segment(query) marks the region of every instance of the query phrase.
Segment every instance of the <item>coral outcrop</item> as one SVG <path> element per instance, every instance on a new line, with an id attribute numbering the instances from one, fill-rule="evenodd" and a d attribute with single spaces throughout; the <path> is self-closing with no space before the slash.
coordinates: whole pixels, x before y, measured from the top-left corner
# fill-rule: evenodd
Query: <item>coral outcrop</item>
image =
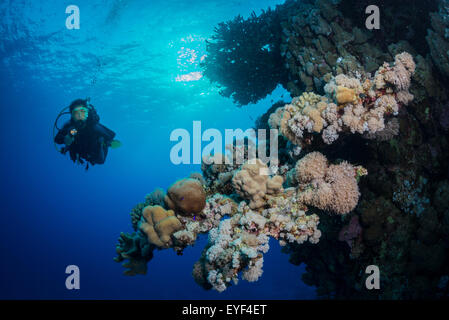
<path id="1" fill-rule="evenodd" d="M 408 91 L 411 79 L 416 67 L 413 57 L 407 51 L 395 56 L 395 61 L 393 65 L 385 63 L 377 70 L 373 78 L 359 75 L 356 79 L 342 74 L 332 77 L 324 87 L 327 96 L 321 96 L 314 93 L 305 92 L 300 96 L 293 99 L 291 103 L 278 109 L 270 116 L 269 121 L 271 128 L 278 129 L 283 136 L 296 145 L 304 146 L 307 141 L 307 134 L 322 133 L 322 138 L 325 143 L 332 144 L 344 132 L 364 134 L 372 137 L 386 129 L 385 119 L 390 116 L 398 115 L 400 106 L 407 106 L 413 99 L 413 95 Z M 387 132 L 391 132 L 390 126 Z"/>
<path id="2" fill-rule="evenodd" d="M 211 230 L 209 234 L 209 242 L 203 253 L 201 259 L 194 265 L 193 276 L 196 282 L 206 288 L 213 288 L 221 293 L 233 283 L 238 284 L 238 274 L 242 272 L 242 278 L 250 282 L 257 281 L 263 272 L 263 254 L 269 250 L 269 236 L 276 238 L 284 245 L 288 242 L 302 243 L 308 240 L 312 243 L 318 243 L 321 233 L 317 228 L 319 221 L 318 216 L 314 215 L 307 216 L 293 198 L 284 196 L 270 199 L 270 209 L 263 210 L 262 214 L 254 211 L 244 202 L 240 203 L 238 213 L 231 218 L 221 221 L 218 227 Z"/>
<path id="3" fill-rule="evenodd" d="M 330 189 L 341 186 L 335 196 L 347 197 L 348 190 L 356 183 L 357 169 L 346 162 L 337 166 L 328 164 L 327 158 L 318 153 L 308 154 L 307 159 L 319 159 L 315 161 L 300 160 L 297 166 L 299 187 L 284 189 L 282 176 L 270 176 L 267 165 L 257 158 L 247 161 L 236 168 L 232 179 L 233 199 L 244 199 L 237 203 L 229 197 L 216 193 L 207 196 L 205 203 L 201 203 L 203 198 L 187 197 L 190 193 L 198 193 L 201 177 L 196 173 L 196 179 L 184 179 L 177 182 L 170 188 L 165 198 L 168 207 L 174 206 L 176 210 L 166 210 L 158 205 L 143 208 L 138 226 L 138 232 L 134 234 L 130 243 L 127 236 L 121 240 L 117 250 L 119 254 L 115 261 L 130 260 L 124 265 L 133 268 L 125 274 L 133 275 L 145 273 L 146 269 L 145 263 L 151 260 L 138 254 L 143 250 L 136 250 L 136 257 L 125 253 L 132 250 L 132 244 L 148 243 L 151 249 L 151 257 L 154 249 L 172 248 L 180 254 L 184 248 L 195 243 L 199 234 L 209 233 L 209 241 L 200 259 L 194 266 L 192 274 L 196 282 L 207 289 L 214 289 L 221 292 L 233 283 L 237 285 L 239 273 L 247 281 L 257 281 L 262 274 L 263 256 L 269 249 L 268 242 L 270 237 L 277 239 L 281 245 L 310 243 L 317 244 L 322 234 L 318 228 L 319 220 L 318 215 L 308 213 L 307 200 L 300 195 L 311 190 L 303 190 L 310 181 L 322 180 L 322 184 L 328 183 Z M 182 202 L 181 197 L 190 201 L 194 200 L 202 204 L 200 212 L 186 209 L 180 210 L 180 205 L 171 205 L 172 198 Z M 325 209 L 339 213 L 349 208 L 338 208 L 346 199 L 333 199 L 338 204 L 331 207 L 328 203 Z M 163 193 L 159 190 L 146 197 L 159 201 Z M 184 214 L 187 212 L 197 212 L 194 216 Z M 204 170 L 210 170 L 210 165 L 203 165 Z M 312 192 L 321 192 L 320 188 Z M 229 148 L 235 152 L 237 148 Z"/>
<path id="4" fill-rule="evenodd" d="M 116 261 L 123 262 L 128 275 L 144 274 L 155 250 L 171 248 L 178 252 L 195 243 L 199 234 L 208 234 L 208 242 L 192 273 L 196 282 L 204 288 L 222 291 L 236 283 L 239 276 L 248 281 L 255 281 L 261 277 L 269 237 L 277 239 L 294 265 L 306 264 L 303 282 L 316 287 L 318 297 L 344 299 L 398 299 L 447 298 L 449 294 L 449 208 L 447 198 L 449 194 L 449 164 L 448 19 L 448 0 L 388 1 L 380 6 L 383 24 L 381 30 L 366 30 L 363 18 L 369 0 L 308 0 L 304 1 L 288 1 L 272 10 L 244 19 L 240 17 L 219 25 L 207 49 L 209 54 L 204 63 L 205 75 L 220 87 L 220 92 L 240 105 L 256 102 L 267 95 L 279 84 L 287 89 L 293 99 L 277 102 L 256 121 L 255 128 L 275 128 L 279 130 L 279 176 L 269 175 L 268 167 L 258 159 L 253 164 L 237 162 L 217 153 L 203 158 L 202 175 L 191 175 L 195 198 L 174 188 L 166 197 L 162 189 L 155 192 L 132 210 L 133 234 L 120 234 Z M 173 207 L 173 215 L 167 218 L 179 221 L 167 241 L 163 241 L 152 224 L 159 246 L 139 227 L 146 222 L 147 231 L 152 229 L 143 213 L 145 206 L 165 205 L 165 211 Z M 378 265 L 381 271 L 381 290 L 367 290 L 364 285 L 366 265 Z M 204 200 L 186 207 L 182 199 L 200 198 L 200 185 L 205 193 Z M 247 148 L 232 147 L 227 150 L 248 158 Z"/>

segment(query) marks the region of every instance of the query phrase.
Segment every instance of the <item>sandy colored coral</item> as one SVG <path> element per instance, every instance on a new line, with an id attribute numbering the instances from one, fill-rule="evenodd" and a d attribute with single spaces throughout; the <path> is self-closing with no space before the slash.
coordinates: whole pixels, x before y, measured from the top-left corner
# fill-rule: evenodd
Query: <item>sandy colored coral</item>
<path id="1" fill-rule="evenodd" d="M 143 210 L 142 219 L 139 226 L 140 230 L 146 234 L 150 243 L 155 245 L 158 247 L 163 247 L 165 248 L 171 246 L 171 237 L 173 233 L 181 229 L 182 225 L 175 215 L 173 210 L 166 210 L 160 206 L 148 206 Z"/>
<path id="2" fill-rule="evenodd" d="M 411 77 L 415 71 L 416 67 L 415 63 L 412 56 L 408 52 L 403 52 L 395 56 L 395 60 L 393 65 L 385 63 L 379 68 L 374 77 L 374 82 L 377 89 L 381 89 L 391 86 L 398 92 L 409 89 Z"/>
<path id="3" fill-rule="evenodd" d="M 237 193 L 243 198 L 249 200 L 249 204 L 250 208 L 255 209 L 262 207 L 267 204 L 266 203 L 268 196 L 282 192 L 282 188 L 283 178 L 279 176 L 275 176 L 271 178 L 268 175 L 268 167 L 259 159 L 255 159 L 255 163 L 246 162 L 234 176 L 232 180 L 232 183 Z"/>
<path id="4" fill-rule="evenodd" d="M 303 132 L 304 131 L 320 133 L 323 128 L 324 122 L 321 113 L 326 107 L 329 102 L 326 98 L 316 94 L 312 92 L 305 92 L 298 98 L 293 98 L 291 105 L 293 109 L 293 119 L 288 122 L 289 126 L 294 133 L 298 136 L 302 136 Z"/>
<path id="5" fill-rule="evenodd" d="M 248 158 L 247 151 L 248 147 L 244 145 L 242 147 L 238 147 L 227 145 L 226 150 L 230 151 L 226 155 L 219 153 L 212 155 L 203 156 L 201 167 L 206 183 L 206 189 L 208 196 L 214 193 L 229 194 L 233 193 L 233 189 L 231 180 L 236 170 L 240 169 L 240 165 L 243 161 L 239 162 L 241 158 L 245 159 Z M 229 155 L 233 155 L 232 159 Z"/>
<path id="6" fill-rule="evenodd" d="M 336 99 L 338 104 L 343 104 L 350 103 L 354 102 L 357 98 L 357 96 L 354 89 L 347 88 L 342 86 L 338 86 L 337 88 L 336 95 Z"/>
<path id="7" fill-rule="evenodd" d="M 298 179 L 301 183 L 299 187 L 301 191 L 298 196 L 298 199 L 305 204 L 314 206 L 320 209 L 325 210 L 339 214 L 345 214 L 353 210 L 357 204 L 360 195 L 357 180 L 357 168 L 347 162 L 343 162 L 337 165 L 330 164 L 328 167 L 326 158 L 318 152 L 314 152 L 299 160 L 296 167 L 297 171 Z"/>
<path id="8" fill-rule="evenodd" d="M 167 194 L 165 198 L 165 202 L 168 207 L 173 210 L 182 215 L 192 215 L 201 212 L 205 205 L 206 201 L 206 194 L 201 184 L 198 180 L 190 178 L 185 178 L 187 179 L 182 179 L 176 182 L 168 189 Z"/>
<path id="9" fill-rule="evenodd" d="M 298 161 L 295 168 L 296 172 L 296 179 L 301 183 L 303 183 L 317 179 L 322 179 L 324 176 L 328 167 L 328 163 L 327 159 L 324 155 L 319 152 L 311 152 Z"/>
<path id="10" fill-rule="evenodd" d="M 278 108 L 270 117 L 268 122 L 270 127 L 273 128 L 279 129 L 281 134 L 297 145 L 300 145 L 304 132 L 321 132 L 324 125 L 324 121 L 321 114 L 329 102 L 326 98 L 318 95 L 312 92 L 305 92 L 300 96 L 293 99 L 291 103 L 282 108 Z"/>
<path id="11" fill-rule="evenodd" d="M 268 122 L 270 129 L 278 129 L 280 134 L 285 137 L 290 141 L 299 146 L 301 142 L 301 136 L 296 134 L 289 126 L 289 121 L 291 120 L 292 116 L 295 112 L 295 107 L 288 105 L 287 106 L 276 109 L 276 111 L 270 115 Z"/>

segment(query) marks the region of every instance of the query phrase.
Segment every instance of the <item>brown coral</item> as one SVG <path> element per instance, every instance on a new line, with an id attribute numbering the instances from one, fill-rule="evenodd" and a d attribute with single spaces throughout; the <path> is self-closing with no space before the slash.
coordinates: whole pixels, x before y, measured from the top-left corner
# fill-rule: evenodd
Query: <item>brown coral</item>
<path id="1" fill-rule="evenodd" d="M 200 212 L 205 207 L 206 201 L 206 194 L 200 182 L 195 179 L 187 178 L 178 181 L 173 184 L 168 190 L 167 195 L 164 200 L 167 206 L 171 209 L 182 215 L 192 215 Z"/>

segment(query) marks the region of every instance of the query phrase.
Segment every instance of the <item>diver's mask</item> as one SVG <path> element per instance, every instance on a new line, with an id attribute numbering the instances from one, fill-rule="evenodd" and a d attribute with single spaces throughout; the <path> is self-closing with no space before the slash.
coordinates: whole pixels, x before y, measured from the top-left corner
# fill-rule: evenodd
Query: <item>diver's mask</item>
<path id="1" fill-rule="evenodd" d="M 85 123 L 88 117 L 89 113 L 89 109 L 83 106 L 80 106 L 73 109 L 71 114 L 74 121 L 81 124 L 81 123 Z"/>

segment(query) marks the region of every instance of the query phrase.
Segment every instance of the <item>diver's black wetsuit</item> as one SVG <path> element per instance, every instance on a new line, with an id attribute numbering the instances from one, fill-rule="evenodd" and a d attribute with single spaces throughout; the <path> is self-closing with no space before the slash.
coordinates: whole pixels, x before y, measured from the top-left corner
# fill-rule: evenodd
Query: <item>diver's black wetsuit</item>
<path id="1" fill-rule="evenodd" d="M 70 134 L 71 129 L 76 129 L 77 132 L 71 145 L 64 147 L 62 152 L 65 153 L 69 150 L 70 157 L 74 162 L 78 160 L 83 163 L 82 158 L 93 165 L 96 164 L 104 164 L 108 152 L 108 148 L 116 133 L 99 123 L 88 123 L 83 127 L 79 128 L 73 120 L 69 120 L 59 131 L 54 139 L 57 144 L 64 144 L 65 135 Z"/>

